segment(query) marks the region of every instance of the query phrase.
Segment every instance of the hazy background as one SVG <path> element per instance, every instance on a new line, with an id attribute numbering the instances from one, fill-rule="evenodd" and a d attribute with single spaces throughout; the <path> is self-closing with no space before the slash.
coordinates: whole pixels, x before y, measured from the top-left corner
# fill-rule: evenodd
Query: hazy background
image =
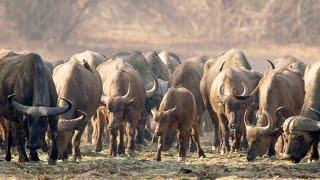
<path id="1" fill-rule="evenodd" d="M 118 51 L 133 50 L 149 51 L 154 50 L 166 50 L 173 51 L 184 58 L 197 55 L 215 55 L 233 47 L 242 49 L 254 62 L 260 59 L 277 57 L 283 55 L 290 54 L 302 59 L 308 63 L 320 59 L 320 0 L 196 0 L 115 0 L 0 0 L 0 48 L 16 50 L 31 50 L 39 53 L 45 58 L 51 60 L 64 59 L 73 54 L 88 49 L 95 50 L 108 56 Z"/>

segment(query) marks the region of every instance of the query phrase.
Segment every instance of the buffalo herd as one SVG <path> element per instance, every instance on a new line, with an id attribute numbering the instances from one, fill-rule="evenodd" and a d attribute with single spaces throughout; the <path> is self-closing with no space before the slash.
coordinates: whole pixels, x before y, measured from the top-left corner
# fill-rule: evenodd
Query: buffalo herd
<path id="1" fill-rule="evenodd" d="M 0 50 L 0 143 L 5 152 L 5 160 L 11 161 L 11 149 L 16 147 L 20 162 L 39 161 L 38 150 L 48 153 L 48 164 L 55 164 L 58 159 L 66 161 L 71 154 L 73 163 L 81 160 L 80 143 L 93 143 L 97 153 L 103 150 L 103 140 L 109 145 L 109 154 L 113 156 L 127 154 L 132 158 L 136 156 L 137 144 L 146 145 L 146 141 L 158 144 L 155 156 L 155 161 L 161 161 L 161 152 L 169 149 L 176 140 L 180 159 L 185 160 L 187 151 L 196 152 L 198 157 L 206 157 L 199 138 L 205 123 L 212 124 L 212 148 L 223 153 L 246 151 L 248 161 L 252 161 L 256 158 L 265 154 L 271 157 L 277 154 L 284 160 L 290 160 L 297 163 L 307 155 L 310 161 L 319 159 L 318 147 L 320 130 L 320 62 L 308 66 L 292 56 L 286 56 L 273 60 L 262 61 L 271 66 L 263 74 L 252 67 L 243 52 L 237 49 L 232 49 L 216 57 L 200 56 L 182 60 L 174 53 L 165 51 L 158 53 L 154 51 L 146 53 L 138 51 L 118 53 L 109 57 L 92 51 L 86 51 L 76 54 L 65 60 L 58 61 L 54 64 L 42 59 L 38 54 L 30 52 L 15 52 L 8 50 Z M 207 110 L 209 117 L 205 119 L 203 115 Z"/>

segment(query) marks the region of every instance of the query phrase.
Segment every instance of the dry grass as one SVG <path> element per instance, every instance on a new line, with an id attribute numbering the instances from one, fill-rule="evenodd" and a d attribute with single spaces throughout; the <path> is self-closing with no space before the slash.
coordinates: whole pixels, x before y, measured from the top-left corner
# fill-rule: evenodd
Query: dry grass
<path id="1" fill-rule="evenodd" d="M 149 179 L 153 178 L 157 179 L 180 178 L 178 179 L 219 178 L 237 179 L 243 178 L 320 178 L 320 173 L 319 168 L 320 162 L 307 163 L 305 159 L 301 164 L 293 164 L 290 162 L 279 160 L 279 157 L 270 158 L 264 157 L 260 158 L 254 162 L 250 163 L 246 161 L 244 153 L 233 153 L 222 155 L 216 152 L 210 150 L 210 144 L 206 139 L 202 138 L 203 146 L 206 152 L 206 158 L 198 159 L 195 154 L 188 154 L 187 160 L 183 162 L 178 161 L 177 151 L 173 149 L 163 154 L 162 162 L 153 161 L 156 145 L 152 145 L 151 147 L 145 146 L 138 152 L 136 158 L 132 159 L 125 156 L 119 157 L 110 157 L 107 149 L 100 153 L 92 152 L 94 146 L 90 145 L 82 146 L 83 160 L 79 163 L 66 162 L 58 161 L 56 166 L 47 165 L 46 154 L 41 154 L 41 162 L 37 163 L 18 163 L 16 155 L 12 162 L 0 161 L 0 167 L 1 171 L 0 178 L 3 179 L 13 178 L 24 179 L 44 179 L 51 178 L 74 179 L 130 179 Z"/>

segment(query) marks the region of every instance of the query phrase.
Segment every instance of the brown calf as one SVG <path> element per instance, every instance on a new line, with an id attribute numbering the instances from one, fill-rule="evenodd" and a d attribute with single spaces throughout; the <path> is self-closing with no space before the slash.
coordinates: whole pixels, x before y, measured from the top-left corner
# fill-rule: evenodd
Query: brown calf
<path id="1" fill-rule="evenodd" d="M 158 146 L 156 156 L 154 160 L 161 161 L 161 151 L 165 142 L 166 133 L 170 131 L 177 130 L 179 138 L 179 155 L 182 161 L 186 156 L 186 151 L 189 143 L 190 135 L 190 130 L 193 139 L 196 145 L 197 151 L 199 157 L 205 157 L 204 153 L 200 145 L 199 137 L 198 132 L 198 122 L 196 116 L 196 106 L 195 99 L 193 95 L 190 91 L 185 88 L 170 88 L 166 94 L 165 94 L 160 106 L 159 110 L 152 110 L 153 118 L 156 125 L 155 134 L 159 137 L 158 142 Z"/>

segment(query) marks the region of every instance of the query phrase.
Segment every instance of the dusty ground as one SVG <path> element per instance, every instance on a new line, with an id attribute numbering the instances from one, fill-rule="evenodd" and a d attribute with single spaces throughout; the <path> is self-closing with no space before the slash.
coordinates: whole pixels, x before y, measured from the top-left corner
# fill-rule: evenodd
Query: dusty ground
<path id="1" fill-rule="evenodd" d="M 17 155 L 12 162 L 5 162 L 1 157 L 0 167 L 1 171 L 0 176 L 1 180 L 10 178 L 15 179 L 44 179 L 48 178 L 77 179 L 142 179 L 149 179 L 154 178 L 158 179 L 179 178 L 179 179 L 218 178 L 236 179 L 243 178 L 320 178 L 320 162 L 314 162 L 309 163 L 305 160 L 299 164 L 294 164 L 290 162 L 279 160 L 279 157 L 269 158 L 263 157 L 251 163 L 247 162 L 244 153 L 233 153 L 225 155 L 221 155 L 211 150 L 211 145 L 206 139 L 202 137 L 202 143 L 206 153 L 206 158 L 198 159 L 195 154 L 188 154 L 187 160 L 183 162 L 178 161 L 178 156 L 176 151 L 172 149 L 168 152 L 163 153 L 162 162 L 153 161 L 156 145 L 149 147 L 142 147 L 143 150 L 138 151 L 136 158 L 132 159 L 125 156 L 116 158 L 108 156 L 108 150 L 98 153 L 94 153 L 92 145 L 88 145 L 82 146 L 83 160 L 79 163 L 66 162 L 58 161 L 56 166 L 47 165 L 46 155 L 41 155 L 41 162 L 37 163 L 21 163 L 17 162 Z"/>

